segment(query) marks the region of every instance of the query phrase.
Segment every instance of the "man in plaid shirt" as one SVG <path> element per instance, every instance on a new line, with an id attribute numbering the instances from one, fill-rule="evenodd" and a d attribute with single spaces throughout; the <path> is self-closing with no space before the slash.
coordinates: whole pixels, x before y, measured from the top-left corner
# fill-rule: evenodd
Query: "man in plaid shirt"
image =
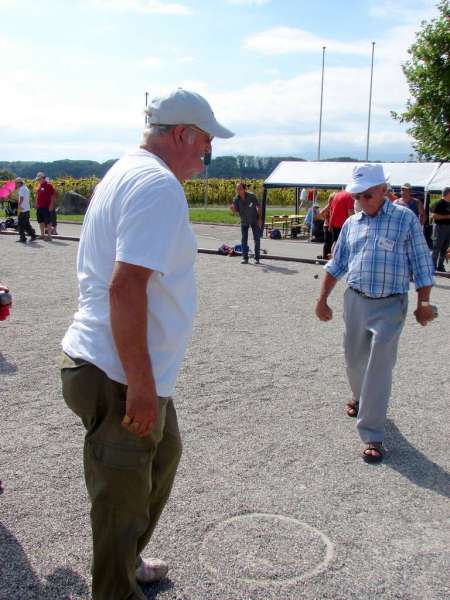
<path id="1" fill-rule="evenodd" d="M 367 462 L 380 462 L 384 457 L 383 442 L 386 417 L 392 382 L 392 371 L 396 361 L 398 343 L 407 312 L 409 282 L 412 275 L 417 292 L 417 307 L 414 314 L 420 324 L 425 325 L 436 317 L 429 302 L 434 270 L 429 251 L 418 220 L 409 209 L 390 203 L 386 196 L 387 187 L 382 165 L 366 164 L 355 167 L 351 182 L 346 188 L 361 205 L 362 211 L 348 218 L 344 224 L 332 258 L 325 266 L 326 273 L 316 307 L 316 316 L 323 321 L 330 321 L 333 312 L 327 303 L 328 297 L 340 277 L 347 273 L 347 289 L 344 296 L 344 318 L 345 326 L 344 345 L 348 379 L 354 399 L 346 405 L 347 415 L 357 418 L 357 428 L 362 441 L 366 443 L 362 458 Z"/>

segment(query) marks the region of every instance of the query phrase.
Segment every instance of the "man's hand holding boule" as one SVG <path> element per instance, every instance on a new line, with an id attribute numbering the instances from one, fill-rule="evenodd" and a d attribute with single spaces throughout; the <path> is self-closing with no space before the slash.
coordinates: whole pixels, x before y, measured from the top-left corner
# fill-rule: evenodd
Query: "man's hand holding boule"
<path id="1" fill-rule="evenodd" d="M 319 320 L 324 321 L 328 321 L 332 319 L 333 313 L 327 302 L 329 295 L 337 283 L 337 279 L 332 276 L 327 272 L 325 272 L 325 276 L 322 282 L 321 287 L 320 294 L 316 304 L 315 313 Z"/>
<path id="2" fill-rule="evenodd" d="M 328 305 L 326 300 L 319 299 L 316 304 L 315 312 L 317 317 L 322 321 L 328 321 L 332 319 L 333 315 L 332 309 Z"/>
<path id="3" fill-rule="evenodd" d="M 425 306 L 419 304 L 418 308 L 414 312 L 415 318 L 420 325 L 425 326 L 430 322 L 436 318 L 431 305 Z"/>
<path id="4" fill-rule="evenodd" d="M 126 413 L 122 421 L 123 427 L 129 431 L 141 437 L 148 435 L 155 426 L 159 416 L 159 401 L 154 386 L 129 385 L 127 390 Z"/>

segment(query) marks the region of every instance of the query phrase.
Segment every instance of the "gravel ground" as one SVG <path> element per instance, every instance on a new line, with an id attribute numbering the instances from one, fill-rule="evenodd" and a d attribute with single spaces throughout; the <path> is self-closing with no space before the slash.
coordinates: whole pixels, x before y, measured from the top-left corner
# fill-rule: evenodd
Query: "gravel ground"
<path id="1" fill-rule="evenodd" d="M 314 318 L 313 305 L 323 272 L 314 265 L 283 263 L 241 266 L 238 259 L 203 255 L 198 256 L 199 311 L 190 348 L 177 385 L 176 402 L 184 443 L 184 454 L 171 498 L 148 552 L 166 559 L 171 563 L 170 579 L 146 589 L 147 599 L 170 600 L 441 600 L 449 599 L 449 482 L 448 471 L 450 280 L 441 280 L 432 295 L 441 315 L 432 325 L 421 329 L 410 313 L 402 336 L 387 429 L 388 459 L 380 466 L 367 465 L 360 459 L 361 445 L 355 431 L 355 422 L 344 415 L 343 406 L 348 397 L 341 344 L 343 283 L 333 292 L 334 321 L 324 324 Z M 82 427 L 62 402 L 57 365 L 60 341 L 76 306 L 75 260 L 77 243 L 58 241 L 22 246 L 12 237 L 1 236 L 2 263 L 0 278 L 9 282 L 15 301 L 12 317 L 0 325 L 0 358 L 2 425 L 0 475 L 5 489 L 0 497 L 0 600 L 88 600 L 89 594 L 90 539 L 87 502 L 82 473 Z"/>

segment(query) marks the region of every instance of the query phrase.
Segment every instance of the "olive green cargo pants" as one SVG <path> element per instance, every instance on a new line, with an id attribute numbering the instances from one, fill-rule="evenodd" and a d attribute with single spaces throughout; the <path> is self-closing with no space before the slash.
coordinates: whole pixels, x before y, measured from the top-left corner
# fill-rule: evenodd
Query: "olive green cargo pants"
<path id="1" fill-rule="evenodd" d="M 160 398 L 160 415 L 156 426 L 147 436 L 140 438 L 123 428 L 121 422 L 125 413 L 127 387 L 108 378 L 105 373 L 93 365 L 79 359 L 73 359 L 64 354 L 61 361 L 61 371 L 63 395 L 68 406 L 81 419 L 86 430 L 84 449 L 84 468 L 86 484 L 91 503 L 91 521 L 93 540 L 92 586 L 94 600 L 146 600 L 135 579 L 136 564 L 141 553 L 148 543 L 169 496 L 181 454 L 181 442 L 175 409 L 171 398 Z"/>

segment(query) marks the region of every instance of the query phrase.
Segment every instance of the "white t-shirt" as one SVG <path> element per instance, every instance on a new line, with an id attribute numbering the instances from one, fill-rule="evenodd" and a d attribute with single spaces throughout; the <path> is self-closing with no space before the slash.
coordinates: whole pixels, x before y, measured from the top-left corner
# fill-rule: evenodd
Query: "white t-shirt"
<path id="1" fill-rule="evenodd" d="M 173 394 L 177 375 L 186 351 L 196 307 L 196 291 L 194 266 L 197 250 L 197 242 L 189 222 L 188 207 L 182 186 L 161 159 L 145 150 L 139 149 L 117 161 L 96 188 L 85 217 L 79 246 L 77 264 L 79 287 L 79 308 L 62 342 L 63 350 L 72 357 L 85 359 L 103 370 L 110 379 L 126 384 L 127 380 L 115 346 L 110 323 L 109 286 L 115 262 L 120 261 L 154 270 L 148 284 L 148 345 L 158 396 L 169 396 Z"/>
<path id="2" fill-rule="evenodd" d="M 25 184 L 22 184 L 18 190 L 18 201 L 19 203 L 21 196 L 22 198 L 22 204 L 19 209 L 23 212 L 29 211 L 30 209 L 30 194 L 29 190 Z"/>

